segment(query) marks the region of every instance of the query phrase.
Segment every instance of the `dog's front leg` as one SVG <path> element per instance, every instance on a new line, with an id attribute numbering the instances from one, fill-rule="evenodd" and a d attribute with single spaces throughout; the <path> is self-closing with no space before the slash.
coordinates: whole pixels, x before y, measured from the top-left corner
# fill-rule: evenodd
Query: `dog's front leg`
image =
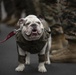
<path id="1" fill-rule="evenodd" d="M 46 68 L 45 67 L 46 55 L 45 55 L 47 44 L 47 42 L 44 47 L 41 51 L 38 56 L 39 56 L 39 62 L 38 71 L 41 72 L 47 72 Z"/>
<path id="2" fill-rule="evenodd" d="M 16 67 L 15 71 L 23 71 L 25 68 L 25 51 L 23 51 L 18 45 L 18 58 L 19 64 L 17 68 Z"/>

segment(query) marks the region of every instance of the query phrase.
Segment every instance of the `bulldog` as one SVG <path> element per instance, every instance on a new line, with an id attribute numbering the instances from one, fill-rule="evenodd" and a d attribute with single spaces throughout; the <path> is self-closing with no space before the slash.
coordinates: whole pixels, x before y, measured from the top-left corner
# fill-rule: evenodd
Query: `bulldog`
<path id="1" fill-rule="evenodd" d="M 30 53 L 32 54 L 36 54 L 37 52 L 39 60 L 38 71 L 41 72 L 47 72 L 47 70 L 45 66 L 45 63 L 50 64 L 49 51 L 50 53 L 51 45 L 51 36 L 50 31 L 51 33 L 50 27 L 49 29 L 48 25 L 45 20 L 41 19 L 39 19 L 34 15 L 28 15 L 27 17 L 19 19 L 18 23 L 17 24 L 19 27 L 18 31 L 19 30 L 16 34 L 16 41 L 17 43 L 18 57 L 19 64 L 18 67 L 14 70 L 19 71 L 23 71 L 25 68 L 25 64 L 30 64 Z"/>

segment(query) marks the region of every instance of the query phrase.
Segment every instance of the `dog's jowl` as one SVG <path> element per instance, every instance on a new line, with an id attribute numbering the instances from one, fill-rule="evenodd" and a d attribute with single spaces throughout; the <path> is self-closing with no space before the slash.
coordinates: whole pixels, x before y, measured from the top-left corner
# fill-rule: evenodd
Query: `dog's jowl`
<path id="1" fill-rule="evenodd" d="M 25 64 L 30 64 L 30 52 L 31 54 L 35 54 L 37 53 L 39 58 L 39 62 L 38 69 L 39 72 L 45 72 L 47 71 L 45 67 L 45 63 L 50 64 L 49 54 L 51 46 L 51 39 L 50 28 L 49 28 L 47 23 L 43 19 L 39 19 L 34 15 L 30 15 L 25 18 L 21 18 L 18 22 L 17 24 L 19 27 L 20 25 L 19 30 L 16 34 L 16 38 L 18 53 L 18 58 L 19 64 L 17 68 L 14 70 L 19 71 L 23 71 L 25 68 Z"/>

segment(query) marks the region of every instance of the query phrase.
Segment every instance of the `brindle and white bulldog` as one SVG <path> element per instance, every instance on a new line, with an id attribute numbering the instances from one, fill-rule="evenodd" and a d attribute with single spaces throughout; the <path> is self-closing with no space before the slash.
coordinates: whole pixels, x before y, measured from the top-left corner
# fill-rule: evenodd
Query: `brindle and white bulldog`
<path id="1" fill-rule="evenodd" d="M 39 72 L 45 72 L 47 71 L 45 67 L 45 63 L 50 64 L 49 54 L 51 46 L 51 40 L 50 27 L 49 29 L 48 25 L 45 20 L 41 19 L 42 20 L 38 19 L 35 15 L 30 15 L 25 18 L 21 18 L 18 22 L 18 26 L 20 26 L 19 30 L 16 35 L 16 39 L 18 52 L 18 58 L 19 64 L 17 68 L 14 70 L 19 71 L 23 71 L 25 68 L 25 63 L 28 64 L 30 64 L 30 53 L 33 54 L 37 53 L 39 58 L 39 62 L 38 69 Z"/>

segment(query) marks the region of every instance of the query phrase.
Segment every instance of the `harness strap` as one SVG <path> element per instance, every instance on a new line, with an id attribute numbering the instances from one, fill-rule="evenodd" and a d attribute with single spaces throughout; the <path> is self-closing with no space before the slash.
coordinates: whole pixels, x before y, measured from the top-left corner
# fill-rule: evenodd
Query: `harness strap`
<path id="1" fill-rule="evenodd" d="M 40 55 L 39 53 L 38 58 L 39 56 L 39 62 L 43 62 L 46 61 L 46 55 L 44 54 Z"/>
<path id="2" fill-rule="evenodd" d="M 25 63 L 26 62 L 25 59 L 26 55 L 24 56 L 22 55 L 18 55 L 18 61 L 21 63 Z"/>

